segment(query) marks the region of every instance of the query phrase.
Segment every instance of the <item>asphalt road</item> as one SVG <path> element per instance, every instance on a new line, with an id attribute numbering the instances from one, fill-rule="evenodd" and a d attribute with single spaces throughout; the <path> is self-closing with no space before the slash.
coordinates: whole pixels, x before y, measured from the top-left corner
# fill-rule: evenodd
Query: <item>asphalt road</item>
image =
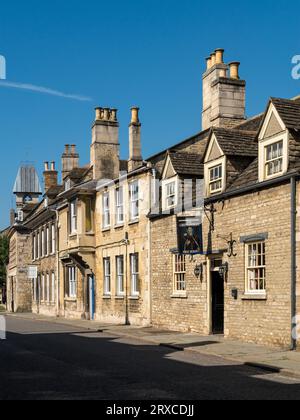
<path id="1" fill-rule="evenodd" d="M 300 381 L 292 380 L 213 357 L 187 352 L 180 352 L 170 349 L 147 344 L 135 340 L 116 337 L 103 333 L 94 333 L 47 322 L 25 320 L 12 317 L 7 317 L 7 340 L 0 342 L 0 400 L 55 400 L 59 399 L 98 400 L 216 400 L 273 400 L 300 400 Z"/>

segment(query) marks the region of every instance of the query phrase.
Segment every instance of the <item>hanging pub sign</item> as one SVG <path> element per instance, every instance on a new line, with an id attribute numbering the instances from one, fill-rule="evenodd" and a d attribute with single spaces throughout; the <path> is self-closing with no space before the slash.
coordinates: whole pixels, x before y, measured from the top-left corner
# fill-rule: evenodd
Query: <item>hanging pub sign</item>
<path id="1" fill-rule="evenodd" d="M 190 255 L 203 254 L 203 239 L 202 222 L 201 218 L 197 217 L 186 217 L 177 219 L 178 228 L 178 250 L 181 255 Z"/>

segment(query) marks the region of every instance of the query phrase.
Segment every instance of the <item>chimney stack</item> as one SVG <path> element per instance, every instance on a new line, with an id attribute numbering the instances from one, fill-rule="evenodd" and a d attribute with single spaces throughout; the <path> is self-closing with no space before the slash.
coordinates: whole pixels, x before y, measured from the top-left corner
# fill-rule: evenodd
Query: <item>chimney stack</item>
<path id="1" fill-rule="evenodd" d="M 228 128 L 233 127 L 245 120 L 245 97 L 246 81 L 240 80 L 239 73 L 240 62 L 233 62 L 228 65 L 224 63 L 224 49 L 217 49 L 210 57 L 206 59 L 207 63 L 207 69 L 203 76 L 203 100 L 202 129 L 205 130 L 214 127 L 221 127 Z M 231 75 L 228 78 L 228 69 Z"/>
<path id="2" fill-rule="evenodd" d="M 49 162 L 45 162 L 43 177 L 44 175 L 44 181 L 45 193 L 46 191 L 46 194 L 49 189 L 58 185 L 58 171 L 56 171 L 55 166 L 55 162 L 51 162 L 50 166 L 49 167 Z"/>
<path id="3" fill-rule="evenodd" d="M 131 107 L 131 122 L 129 126 L 129 150 L 128 171 L 130 172 L 141 167 L 143 163 L 143 160 L 141 150 L 141 124 L 139 120 L 139 107 Z"/>
<path id="4" fill-rule="evenodd" d="M 79 155 L 76 151 L 76 145 L 71 145 L 67 144 L 66 146 L 65 144 L 65 150 L 62 156 L 62 179 L 64 180 L 69 173 L 74 169 L 78 168 L 79 166 Z"/>
<path id="5" fill-rule="evenodd" d="M 93 178 L 97 180 L 104 179 L 112 180 L 118 178 L 120 169 L 119 144 L 119 125 L 117 117 L 117 109 L 104 108 L 98 107 L 96 110 L 96 117 L 92 128 L 91 161 L 91 165 L 93 168 Z"/>

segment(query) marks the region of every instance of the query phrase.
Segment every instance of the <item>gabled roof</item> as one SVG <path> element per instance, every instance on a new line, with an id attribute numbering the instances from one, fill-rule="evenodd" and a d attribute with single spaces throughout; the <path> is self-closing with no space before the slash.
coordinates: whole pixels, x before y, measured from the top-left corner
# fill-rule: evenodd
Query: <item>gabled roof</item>
<path id="1" fill-rule="evenodd" d="M 67 178 L 69 178 L 74 181 L 77 182 L 81 181 L 87 174 L 89 172 L 90 168 L 91 167 L 84 167 L 82 168 L 76 168 L 70 171 L 66 177 Z"/>
<path id="2" fill-rule="evenodd" d="M 198 154 L 187 153 L 179 152 L 173 150 L 168 153 L 168 157 L 169 156 L 174 169 L 177 174 L 182 176 L 186 175 L 203 176 L 204 172 L 204 168 L 202 162 L 202 156 Z"/>
<path id="3" fill-rule="evenodd" d="M 247 131 L 234 129 L 214 128 L 213 127 L 212 132 L 216 137 L 219 145 L 226 156 L 239 156 L 256 157 L 258 153 L 258 146 L 256 141 L 256 137 L 257 133 L 253 131 Z"/>
<path id="4" fill-rule="evenodd" d="M 258 115 L 251 118 L 250 118 L 244 122 L 234 127 L 235 130 L 252 131 L 258 131 L 264 118 L 264 113 L 262 113 Z"/>
<path id="5" fill-rule="evenodd" d="M 297 100 L 293 100 L 277 98 L 271 98 L 271 102 L 273 103 L 283 122 L 288 129 L 300 129 L 300 102 Z"/>
<path id="6" fill-rule="evenodd" d="M 15 182 L 13 190 L 13 194 L 42 194 L 42 192 L 38 176 L 34 166 L 30 165 L 22 165 L 19 169 Z"/>
<path id="7" fill-rule="evenodd" d="M 256 158 L 233 182 L 226 191 L 232 191 L 245 187 L 252 185 L 257 184 L 258 180 L 258 158 Z"/>

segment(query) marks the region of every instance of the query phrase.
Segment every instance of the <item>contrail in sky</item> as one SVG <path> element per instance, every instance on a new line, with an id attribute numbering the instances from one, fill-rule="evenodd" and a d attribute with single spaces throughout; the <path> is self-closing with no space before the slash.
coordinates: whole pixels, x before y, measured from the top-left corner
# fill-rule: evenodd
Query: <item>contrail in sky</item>
<path id="1" fill-rule="evenodd" d="M 52 89 L 46 87 L 38 86 L 30 84 L 23 83 L 11 82 L 4 80 L 0 80 L 0 87 L 18 89 L 45 94 L 59 97 L 74 100 L 86 102 L 90 102 L 93 99 L 82 95 L 74 94 L 70 94 L 62 92 Z"/>

